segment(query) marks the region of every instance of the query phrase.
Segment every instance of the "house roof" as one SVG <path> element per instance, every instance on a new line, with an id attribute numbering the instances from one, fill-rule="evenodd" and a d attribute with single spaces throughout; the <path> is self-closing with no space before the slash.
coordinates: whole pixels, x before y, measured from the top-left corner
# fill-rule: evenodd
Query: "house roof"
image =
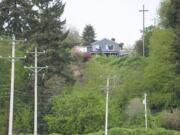
<path id="1" fill-rule="evenodd" d="M 104 39 L 91 43 L 90 45 L 101 45 L 99 46 L 104 45 L 110 44 L 113 45 L 117 45 L 115 46 L 119 45 L 118 46 L 120 45 L 114 41 L 104 38 Z"/>

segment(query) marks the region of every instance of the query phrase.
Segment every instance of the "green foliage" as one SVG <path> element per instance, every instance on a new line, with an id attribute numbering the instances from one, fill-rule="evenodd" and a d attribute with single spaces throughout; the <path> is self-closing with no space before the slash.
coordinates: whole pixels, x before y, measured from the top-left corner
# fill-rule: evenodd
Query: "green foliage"
<path id="1" fill-rule="evenodd" d="M 167 130 L 159 128 L 155 129 L 150 129 L 146 131 L 146 130 L 141 128 L 135 129 L 119 128 L 112 128 L 111 130 L 110 128 L 108 134 L 111 135 L 180 135 L 180 132 L 173 131 L 171 130 Z M 102 131 L 100 131 L 98 132 L 86 134 L 84 135 L 104 135 L 104 132 Z M 54 134 L 49 134 L 52 135 L 60 135 L 62 134 L 52 133 Z M 19 134 L 22 135 L 32 135 L 30 134 Z M 77 134 L 72 134 L 75 135 L 79 135 Z"/>
<path id="2" fill-rule="evenodd" d="M 86 46 L 95 41 L 95 31 L 92 25 L 86 25 L 83 31 L 83 36 L 82 34 L 83 42 L 84 42 L 83 45 Z"/>
<path id="3" fill-rule="evenodd" d="M 179 135 L 180 133 L 178 132 L 165 130 L 163 129 L 155 129 L 151 130 L 151 129 L 147 131 L 144 129 L 132 129 L 118 128 L 114 128 L 109 130 L 109 135 Z M 97 133 L 87 134 L 90 135 L 101 135 L 105 134 L 101 131 Z"/>
<path id="4" fill-rule="evenodd" d="M 67 37 L 64 41 L 64 42 L 68 42 L 66 43 L 73 45 L 79 44 L 78 45 L 82 43 L 82 41 L 80 40 L 82 40 L 80 36 L 78 31 L 75 29 L 69 29 L 69 33 Z"/>
<path id="5" fill-rule="evenodd" d="M 5 120 L 6 122 L 4 115 L 0 115 L 0 120 L 1 118 L 0 125 L 0 134 L 4 134 L 6 130 L 5 125 Z"/>
<path id="6" fill-rule="evenodd" d="M 163 127 L 168 129 L 172 129 L 180 131 L 180 111 L 178 110 L 174 110 L 171 112 L 166 112 L 168 111 L 162 112 L 160 121 L 161 121 L 162 128 Z"/>
<path id="7" fill-rule="evenodd" d="M 174 45 L 173 43 L 173 47 L 175 54 L 175 60 L 174 62 L 176 66 L 176 73 L 179 74 L 180 72 L 179 68 L 180 66 L 180 28 L 179 30 L 180 26 L 180 1 L 178 0 L 166 0 L 161 3 L 161 7 L 159 12 L 160 18 L 160 23 L 161 23 L 163 27 L 168 28 L 173 28 L 174 32 L 175 30 L 176 38 Z"/>
<path id="8" fill-rule="evenodd" d="M 68 33 L 69 32 L 64 30 L 64 26 L 66 22 L 66 21 L 62 19 L 63 11 L 64 13 L 65 4 L 60 0 L 47 0 L 41 1 L 43 0 L 39 0 L 35 1 L 35 3 L 38 7 L 41 12 L 39 14 L 38 19 L 40 20 L 36 27 L 36 31 L 33 38 L 33 43 L 37 44 L 39 50 L 46 50 L 46 52 L 45 56 L 39 57 L 39 61 L 38 66 L 43 66 L 48 65 L 48 71 L 47 69 L 45 80 L 41 80 L 41 85 L 44 92 L 42 93 L 50 93 L 50 95 L 54 95 L 53 87 L 51 91 L 51 88 L 46 89 L 44 88 L 44 84 L 45 84 L 54 78 L 59 78 L 59 80 L 66 80 L 62 83 L 73 83 L 73 79 L 72 74 L 70 70 L 69 65 L 72 61 L 71 55 L 70 54 L 70 50 L 72 46 L 72 45 L 71 41 L 66 41 L 69 39 L 66 39 Z"/>
<path id="9" fill-rule="evenodd" d="M 172 129 L 179 130 L 179 112 L 172 112 L 180 106 L 180 78 L 178 71 L 180 48 L 179 44 L 180 26 L 180 4 L 179 0 L 166 0 L 162 2 L 160 12 L 159 10 L 161 24 L 161 28 L 150 27 L 146 28 L 145 35 L 145 45 L 146 57 L 141 57 L 142 53 L 142 41 L 137 42 L 136 50 L 140 55 L 136 57 L 115 57 L 95 56 L 89 61 L 85 63 L 79 60 L 76 64 L 79 66 L 81 73 L 76 79 L 75 85 L 73 79 L 72 74 L 69 68 L 72 64 L 72 58 L 70 54 L 71 47 L 76 43 L 82 41 L 76 31 L 70 32 L 64 30 L 65 20 L 61 19 L 65 6 L 61 0 L 52 0 L 20 1 L 15 2 L 2 0 L 0 3 L 0 28 L 1 36 L 9 35 L 13 33 L 19 38 L 28 38 L 30 42 L 31 46 L 25 46 L 19 42 L 20 46 L 17 49 L 16 55 L 22 55 L 23 47 L 32 50 L 36 44 L 40 50 L 47 50 L 46 57 L 39 57 L 39 66 L 49 66 L 45 79 L 43 80 L 39 78 L 38 97 L 39 104 L 38 117 L 38 131 L 42 134 L 52 133 L 71 134 L 85 134 L 90 133 L 93 135 L 104 135 L 105 97 L 104 91 L 107 77 L 112 77 L 110 83 L 111 89 L 109 97 L 109 121 L 108 126 L 110 135 L 145 135 L 178 135 L 178 132 L 158 128 L 161 127 Z M 23 133 L 32 133 L 33 100 L 33 88 L 32 81 L 27 80 L 27 73 L 23 68 L 23 62 L 16 62 L 15 100 L 14 119 L 14 130 L 16 134 Z M 0 113 L 0 134 L 7 134 L 8 120 L 9 98 L 10 64 L 5 60 L 0 60 L 0 92 L 0 104 L 1 108 Z M 148 124 L 151 129 L 146 130 L 140 128 L 144 127 L 144 116 L 143 112 L 142 99 L 144 92 L 148 92 Z M 91 25 L 87 25 L 84 30 L 83 35 L 84 45 L 88 45 L 95 40 L 95 33 L 94 29 Z M 0 41 L 0 55 L 7 56 L 11 54 L 11 44 L 6 41 Z M 32 10 L 32 6 L 37 6 L 39 12 Z M 11 21 L 6 27 L 2 27 L 7 21 Z M 171 111 L 171 113 L 162 111 L 166 109 Z M 27 61 L 30 65 L 31 58 Z M 164 29 L 169 27 L 174 29 Z M 121 128 L 113 128 L 115 127 L 123 127 Z"/>
<path id="10" fill-rule="evenodd" d="M 154 26 L 150 26 L 146 28 L 145 29 L 145 34 L 144 32 L 145 36 L 144 38 L 145 38 L 144 43 L 145 47 L 144 45 L 145 49 L 144 47 L 145 51 L 145 56 L 149 56 L 149 52 L 150 40 L 153 32 L 155 28 Z M 138 40 L 137 40 L 135 44 L 135 48 L 134 48 L 137 55 L 142 56 L 143 56 L 143 43 L 142 39 Z"/>
<path id="11" fill-rule="evenodd" d="M 115 62 L 116 66 L 120 67 L 119 68 L 120 79 L 122 83 L 120 84 L 121 86 L 121 94 L 119 96 L 123 98 L 122 102 L 120 99 L 119 103 L 122 104 L 120 103 L 124 104 L 124 102 L 128 103 L 129 98 L 131 98 L 137 96 L 141 96 L 143 91 L 143 85 L 142 80 L 143 82 L 144 68 L 146 67 L 146 63 L 144 58 L 138 57 L 127 58 L 129 57 L 125 58 L 123 58 L 117 59 L 117 62 Z"/>
<path id="12" fill-rule="evenodd" d="M 98 131 L 100 128 L 104 123 L 104 105 L 101 99 L 96 95 L 98 94 L 83 92 L 85 90 L 83 89 L 82 88 L 81 92 L 75 92 L 75 94 L 71 94 L 67 95 L 59 96 L 55 98 L 52 104 L 53 108 L 52 109 L 52 114 L 46 116 L 45 119 L 48 123 L 49 127 L 49 131 L 50 133 L 55 132 L 65 134 L 82 133 L 86 133 L 94 131 Z"/>
<path id="13" fill-rule="evenodd" d="M 149 56 L 150 40 L 151 38 L 153 33 L 156 28 L 155 26 L 150 26 L 146 28 L 145 29 L 145 56 Z"/>
<path id="14" fill-rule="evenodd" d="M 51 100 L 52 96 L 56 95 L 57 92 L 62 90 L 64 86 L 68 83 L 72 85 L 74 81 L 72 75 L 72 73 L 69 67 L 69 66 L 72 61 L 71 54 L 70 56 L 70 51 L 73 45 L 72 45 L 70 41 L 65 40 L 67 37 L 68 33 L 69 32 L 64 30 L 66 20 L 62 19 L 62 16 L 64 11 L 65 5 L 63 1 L 61 0 L 35 0 L 37 1 L 33 1 L 33 3 L 38 9 L 38 14 L 37 18 L 38 22 L 34 28 L 33 28 L 35 31 L 30 41 L 31 47 L 27 47 L 30 51 L 34 51 L 32 48 L 37 45 L 39 51 L 41 51 L 45 50 L 47 54 L 41 55 L 38 58 L 38 66 L 43 67 L 47 65 L 49 68 L 44 72 L 46 73 L 45 78 L 41 79 L 39 76 L 39 84 L 38 82 L 39 89 L 38 94 L 42 96 L 39 97 L 39 107 L 40 105 L 39 112 L 39 132 L 43 134 L 45 132 L 47 132 L 46 122 L 43 120 L 44 114 L 48 113 L 49 109 L 49 101 Z M 29 90 L 33 88 L 33 83 L 31 82 L 29 89 L 28 87 Z M 30 66 L 32 61 L 29 60 L 28 63 Z M 29 59 L 33 59 L 34 62 L 34 57 L 30 57 Z M 33 94 L 32 92 L 31 95 Z"/>
<path id="15" fill-rule="evenodd" d="M 134 48 L 137 55 L 142 56 L 143 56 L 143 41 L 141 40 L 137 40 L 135 43 L 135 48 Z"/>
<path id="16" fill-rule="evenodd" d="M 173 58 L 174 54 L 173 56 L 173 50 L 172 46 L 175 40 L 175 36 L 174 32 L 170 29 L 162 30 L 158 28 L 155 30 L 154 31 L 152 37 L 150 41 L 150 55 L 152 60 L 152 58 L 158 61 L 153 61 L 155 62 L 168 62 L 170 63 Z"/>
<path id="17" fill-rule="evenodd" d="M 52 99 L 52 106 L 50 114 L 45 116 L 45 120 L 47 121 L 49 129 L 49 133 L 54 132 L 65 134 L 73 134 L 78 133 L 82 134 L 101 130 L 104 125 L 105 107 L 105 97 L 102 91 L 101 90 L 101 85 L 106 83 L 107 82 L 103 79 L 109 75 L 113 74 L 115 70 L 106 64 L 102 64 L 98 57 L 97 57 L 86 63 L 85 68 L 86 66 L 86 70 L 84 72 L 84 76 L 81 80 L 76 82 L 76 84 L 72 87 L 68 87 L 64 90 L 65 92 L 60 93 L 60 95 Z M 110 110 L 110 117 L 114 118 L 115 113 L 113 109 L 111 112 Z M 113 106 L 113 101 L 109 103 Z M 101 69 L 103 68 L 104 70 Z"/>
<path id="18" fill-rule="evenodd" d="M 143 114 L 144 110 L 144 107 L 142 103 L 142 99 L 136 98 L 134 99 L 132 99 L 126 109 L 126 113 L 128 117 L 126 117 L 130 120 L 136 119 L 139 115 Z"/>
<path id="19" fill-rule="evenodd" d="M 175 36 L 172 30 L 164 30 L 156 29 L 153 34 L 150 43 L 151 41 L 150 48 L 150 55 L 148 61 L 149 64 L 148 65 L 145 70 L 145 89 L 152 95 L 149 100 L 151 108 L 153 108 L 156 110 L 157 108 L 161 109 L 164 107 L 165 107 L 166 102 L 170 100 L 171 96 L 170 93 L 172 93 L 171 88 L 165 88 L 166 84 L 167 84 L 172 80 L 174 79 L 175 75 L 175 69 L 173 63 L 172 65 L 173 55 L 174 57 L 173 52 L 172 45 L 174 42 Z"/>
<path id="20" fill-rule="evenodd" d="M 31 107 L 30 107 L 22 102 L 23 101 L 16 101 L 15 110 L 14 126 L 14 128 L 16 132 L 27 133 L 31 132 L 32 114 L 33 114 L 32 111 Z"/>
<path id="21" fill-rule="evenodd" d="M 39 90 L 38 96 L 40 105 L 39 110 L 39 122 L 40 128 L 39 132 L 41 133 L 45 128 L 46 123 L 41 119 L 43 116 L 42 112 L 45 113 L 49 110 L 48 105 L 50 99 L 52 95 L 55 95 L 57 91 L 57 87 L 63 87 L 67 83 L 72 83 L 73 81 L 71 72 L 69 68 L 68 68 L 71 61 L 70 49 L 72 45 L 69 41 L 63 41 L 68 34 L 64 29 L 65 20 L 61 19 L 65 6 L 62 1 L 56 0 L 55 2 L 54 0 L 20 1 L 2 0 L 0 3 L 1 16 L 0 19 L 0 29 L 1 37 L 10 36 L 14 33 L 17 39 L 27 39 L 28 43 L 26 46 L 24 44 L 18 43 L 17 48 L 16 55 L 19 56 L 25 55 L 21 52 L 25 51 L 21 48 L 27 48 L 31 51 L 35 51 L 33 49 L 35 45 L 38 45 L 38 51 L 45 49 L 47 52 L 47 57 L 39 57 L 39 61 L 38 66 L 43 66 L 47 65 L 50 67 L 46 75 L 45 81 L 39 78 Z M 33 126 L 31 117 L 33 116 L 31 111 L 33 110 L 33 80 L 31 81 L 28 80 L 27 72 L 25 71 L 24 66 L 21 61 L 16 62 L 15 95 L 16 95 L 15 102 L 15 108 L 21 108 L 18 110 L 15 109 L 14 116 L 15 116 L 14 125 L 14 130 L 17 132 L 32 132 Z M 10 64 L 4 60 L 0 60 L 1 67 L 0 69 L 1 81 L 0 83 L 2 87 L 0 87 L 1 92 L 0 95 L 2 97 L 0 102 L 2 109 L 0 116 L 4 115 L 2 123 L 1 131 L 8 132 L 7 131 L 8 126 L 9 97 L 10 73 Z M 6 41 L 0 41 L 0 55 L 8 57 L 11 53 L 11 43 Z M 24 62 L 26 62 L 25 66 L 26 65 L 31 65 L 32 59 L 35 58 L 30 58 Z M 46 85 L 52 83 L 54 77 L 59 84 L 54 83 L 46 88 Z M 19 111 L 21 111 L 24 117 L 21 117 Z M 38 8 L 38 12 L 34 10 L 34 7 Z M 6 131 L 4 131 L 4 127 Z"/>
<path id="22" fill-rule="evenodd" d="M 22 1 L 16 0 L 18 1 L 6 0 L 2 0 L 0 3 L 0 29 L 1 37 L 3 33 L 4 34 L 10 36 L 13 34 L 17 37 L 15 38 L 23 38 L 23 37 L 27 38 L 26 35 L 28 31 L 31 31 L 32 25 L 34 23 L 35 13 L 32 9 L 33 5 L 32 5 L 30 0 Z"/>
<path id="23" fill-rule="evenodd" d="M 159 11 L 160 21 L 160 25 L 166 28 L 170 28 L 168 27 L 175 28 L 176 26 L 176 11 L 173 6 L 171 2 L 171 0 L 163 0 L 161 3 Z"/>
<path id="24" fill-rule="evenodd" d="M 31 123 L 30 125 L 32 114 L 30 114 L 31 110 L 29 102 L 29 97 L 27 93 L 24 91 L 26 91 L 25 86 L 26 88 L 26 72 L 23 66 L 22 61 L 17 61 L 16 64 L 16 68 L 15 72 L 16 76 L 15 81 L 15 91 L 14 118 L 14 131 L 19 132 L 21 132 L 30 131 L 31 127 Z M 11 69 L 10 62 L 6 59 L 0 59 L 0 66 L 1 64 L 0 73 L 1 77 L 0 78 L 0 86 L 1 84 L 0 91 L 0 103 L 1 107 L 0 116 L 2 117 L 1 120 L 1 130 L 0 128 L 1 134 L 6 134 L 7 129 L 8 125 L 9 104 L 9 98 L 10 78 L 10 67 Z M 6 57 L 10 56 L 11 52 L 11 46 L 10 42 L 5 41 L 1 41 L 0 44 L 0 54 L 5 57 Z M 23 54 L 21 50 L 22 46 L 22 45 L 20 42 L 17 46 L 16 55 L 18 56 L 22 56 Z"/>

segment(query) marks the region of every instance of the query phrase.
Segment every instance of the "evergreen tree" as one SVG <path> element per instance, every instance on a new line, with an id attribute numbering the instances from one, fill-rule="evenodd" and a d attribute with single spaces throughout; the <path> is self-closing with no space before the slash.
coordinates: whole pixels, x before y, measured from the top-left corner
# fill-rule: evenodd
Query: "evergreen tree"
<path id="1" fill-rule="evenodd" d="M 33 37 L 33 42 L 38 46 L 38 50 L 46 50 L 46 52 L 45 56 L 39 56 L 39 61 L 38 65 L 43 66 L 48 65 L 48 69 L 46 73 L 46 76 L 44 80 L 39 80 L 39 94 L 42 95 L 39 99 L 39 132 L 43 134 L 44 133 L 46 132 L 47 128 L 46 129 L 46 124 L 43 119 L 45 113 L 49 112 L 48 104 L 52 96 L 57 94 L 62 89 L 65 84 L 73 82 L 71 70 L 69 68 L 70 62 L 71 64 L 72 58 L 71 60 L 70 50 L 72 46 L 69 43 L 65 42 L 65 40 L 69 32 L 64 30 L 64 26 L 66 22 L 66 20 L 62 20 L 62 15 L 64 11 L 65 5 L 61 0 L 36 0 L 34 4 L 37 6 L 38 10 L 38 19 L 39 21 L 36 27 L 36 31 Z"/>
<path id="2" fill-rule="evenodd" d="M 176 28 L 175 26 L 176 37 L 176 41 L 174 47 L 175 53 L 176 53 L 175 57 L 176 69 L 177 73 L 180 74 L 180 1 L 178 0 L 172 0 L 172 4 L 174 8 L 176 14 L 175 15 L 176 20 L 175 22 L 176 26 L 175 24 Z"/>
<path id="3" fill-rule="evenodd" d="M 12 36 L 12 34 L 14 34 L 16 38 L 28 38 L 29 35 L 27 35 L 32 29 L 32 25 L 36 22 L 34 18 L 35 18 L 36 12 L 32 10 L 33 6 L 31 2 L 31 0 L 3 0 L 1 1 L 0 2 L 0 32 L 1 36 L 3 34 L 10 36 Z"/>
<path id="4" fill-rule="evenodd" d="M 66 42 L 65 43 L 65 38 L 66 39 L 69 32 L 64 30 L 64 26 L 66 22 L 66 20 L 62 20 L 61 17 L 64 11 L 65 4 L 60 0 L 37 0 L 35 4 L 38 8 L 39 12 L 39 17 L 38 19 L 39 21 L 36 27 L 36 32 L 33 39 L 36 44 L 37 44 L 40 50 L 47 50 L 46 57 L 41 57 L 39 61 L 39 65 L 43 65 L 41 66 L 47 65 L 51 68 L 48 69 L 48 78 L 53 77 L 55 74 L 59 76 L 64 77 L 67 81 L 71 81 L 71 74 L 69 71 L 68 65 L 69 65 L 72 59 L 71 60 L 70 50 L 73 46 Z"/>
<path id="5" fill-rule="evenodd" d="M 175 28 L 176 26 L 176 12 L 172 4 L 171 0 L 165 0 L 161 2 L 161 5 L 159 11 L 160 21 L 160 25 L 165 28 L 170 28 L 168 27 Z"/>
<path id="6" fill-rule="evenodd" d="M 68 35 L 68 31 L 64 31 L 64 26 L 66 21 L 61 19 L 62 13 L 63 15 L 65 5 L 59 0 L 39 0 L 35 2 L 39 9 L 39 20 L 40 20 L 37 26 L 35 36 L 34 34 L 34 39 L 40 49 L 47 50 L 47 57 L 45 58 L 41 58 L 41 65 L 47 65 L 51 67 L 54 67 L 49 69 L 49 73 L 61 75 L 68 77 L 68 76 L 65 72 L 67 68 L 66 65 L 70 63 L 70 57 L 69 53 L 71 48 L 71 45 L 65 44 L 64 41 Z"/>
<path id="7" fill-rule="evenodd" d="M 92 25 L 86 25 L 84 29 L 82 37 L 83 37 L 83 45 L 86 46 L 95 41 L 95 31 Z"/>
<path id="8" fill-rule="evenodd" d="M 7 40 L 13 35 L 15 35 L 16 39 L 27 39 L 29 38 L 36 20 L 36 12 L 32 10 L 33 6 L 33 5 L 30 0 L 1 0 L 0 3 L 0 35 L 3 36 L 8 36 Z M 26 105 L 28 106 L 27 102 L 28 102 L 27 98 L 24 98 L 23 94 L 26 86 L 25 77 L 25 72 L 23 69 L 22 63 L 17 61 L 16 65 L 16 69 L 15 71 L 17 75 L 16 74 L 15 83 L 15 92 L 16 98 L 15 96 L 14 113 L 14 130 L 18 132 L 18 131 L 22 132 L 24 127 L 20 124 L 25 122 L 30 128 L 30 121 L 23 119 L 24 117 L 20 115 L 18 115 L 19 110 L 21 110 Z M 9 109 L 5 108 L 9 106 L 9 100 L 7 97 L 7 102 L 5 99 L 3 102 L 5 106 L 1 109 L 4 114 L 4 118 L 6 122 L 4 124 L 6 132 L 1 134 L 7 134 L 8 128 L 8 117 Z M 11 53 L 10 51 L 11 49 L 11 45 L 9 42 L 5 42 L 7 43 L 0 44 L 5 47 L 0 48 L 7 53 L 3 55 L 7 55 Z M 7 79 L 7 77 L 10 73 L 8 69 L 11 67 L 7 68 L 7 63 L 2 66 L 6 66 L 5 71 L 7 71 L 1 74 L 5 74 Z M 9 86 L 9 82 L 4 78 L 3 77 L 3 82 Z M 18 47 L 16 53 L 20 53 L 18 49 Z M 29 116 L 29 120 L 30 118 L 32 116 Z M 18 94 L 18 92 L 20 93 L 22 94 Z M 22 110 L 21 113 L 23 113 Z M 6 91 L 7 93 L 7 88 Z"/>

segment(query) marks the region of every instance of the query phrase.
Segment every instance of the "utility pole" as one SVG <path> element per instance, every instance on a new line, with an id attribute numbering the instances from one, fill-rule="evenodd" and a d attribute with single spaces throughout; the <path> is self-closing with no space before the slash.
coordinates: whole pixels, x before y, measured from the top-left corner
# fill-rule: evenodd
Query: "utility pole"
<path id="1" fill-rule="evenodd" d="M 15 41 L 15 36 L 11 37 L 13 38 L 12 47 L 12 53 L 11 68 L 11 84 L 10 99 L 10 107 L 9 111 L 10 109 L 9 116 L 9 129 L 8 134 L 11 135 L 12 135 L 12 132 L 13 128 L 12 130 L 13 126 L 13 113 L 14 99 L 14 87 L 15 73 L 15 58 L 14 60 L 15 56 L 15 44 L 16 46 Z"/>
<path id="2" fill-rule="evenodd" d="M 144 96 L 143 105 L 144 103 L 145 115 L 145 125 L 146 131 L 148 126 L 147 121 L 147 94 L 145 92 Z"/>
<path id="3" fill-rule="evenodd" d="M 38 72 L 39 72 L 44 69 L 47 69 L 48 67 L 49 66 L 42 67 L 38 67 L 38 54 L 45 54 L 45 51 L 41 52 L 39 52 L 37 51 L 37 47 L 35 47 L 35 52 L 26 52 L 29 54 L 33 54 L 35 55 L 34 68 L 33 66 L 29 67 L 27 67 L 25 66 L 24 68 L 28 69 L 33 72 L 34 72 L 34 78 L 35 76 L 34 80 L 35 78 L 34 83 L 34 135 L 37 135 L 38 119 L 37 121 L 38 117 L 37 115 L 38 113 L 38 98 L 37 87 L 38 83 L 37 85 L 38 79 Z"/>
<path id="4" fill-rule="evenodd" d="M 13 35 L 12 38 L 12 56 L 10 57 L 11 56 L 7 57 L 3 57 L 1 56 L 0 58 L 6 58 L 11 59 L 11 80 L 10 95 L 10 100 L 9 115 L 9 122 L 8 135 L 13 135 L 13 119 L 14 103 L 14 90 L 15 74 L 15 61 L 18 59 L 25 59 L 25 57 L 16 57 L 15 53 L 16 49 L 16 41 L 17 41 L 15 37 L 15 35 Z"/>
<path id="5" fill-rule="evenodd" d="M 138 11 L 143 13 L 143 37 L 142 35 L 143 41 L 143 56 L 145 56 L 145 12 L 148 12 L 150 10 L 145 10 L 145 6 L 143 4 L 143 9 Z"/>
<path id="6" fill-rule="evenodd" d="M 115 79 L 113 78 L 118 78 L 115 76 L 111 76 L 109 75 L 106 79 L 106 85 L 105 89 L 106 95 L 106 102 L 105 115 L 105 128 L 104 132 L 105 130 L 105 135 L 108 135 L 108 110 L 109 96 L 110 91 L 112 87 L 110 87 L 110 80 Z"/>
<path id="7" fill-rule="evenodd" d="M 108 135 L 108 104 L 109 92 L 110 88 L 109 85 L 110 79 L 108 76 L 107 80 L 106 89 L 106 108 L 105 121 L 105 135 Z"/>

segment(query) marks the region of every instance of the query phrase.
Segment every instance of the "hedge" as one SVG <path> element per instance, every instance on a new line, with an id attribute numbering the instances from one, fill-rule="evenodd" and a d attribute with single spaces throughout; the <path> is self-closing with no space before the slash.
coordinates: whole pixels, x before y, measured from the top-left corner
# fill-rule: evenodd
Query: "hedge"
<path id="1" fill-rule="evenodd" d="M 132 129 L 118 128 L 114 128 L 109 130 L 109 135 L 180 135 L 180 132 L 168 130 L 162 129 L 150 129 L 146 131 L 145 129 Z M 105 132 L 101 131 L 100 132 L 88 134 L 89 135 L 104 135 L 104 133 Z"/>
<path id="2" fill-rule="evenodd" d="M 159 128 L 155 129 L 148 129 L 147 132 L 144 128 L 142 129 L 135 129 L 119 128 L 113 128 L 109 130 L 108 135 L 180 135 L 180 132 L 176 131 L 163 129 Z M 104 135 L 104 132 L 102 131 L 98 131 L 100 132 L 87 134 L 88 135 Z M 63 134 L 58 134 L 55 133 L 51 134 L 48 135 L 61 135 Z M 30 134 L 26 134 L 27 135 L 32 135 Z M 21 135 L 25 135 L 25 134 L 21 134 Z M 77 133 L 76 135 L 78 135 Z"/>

